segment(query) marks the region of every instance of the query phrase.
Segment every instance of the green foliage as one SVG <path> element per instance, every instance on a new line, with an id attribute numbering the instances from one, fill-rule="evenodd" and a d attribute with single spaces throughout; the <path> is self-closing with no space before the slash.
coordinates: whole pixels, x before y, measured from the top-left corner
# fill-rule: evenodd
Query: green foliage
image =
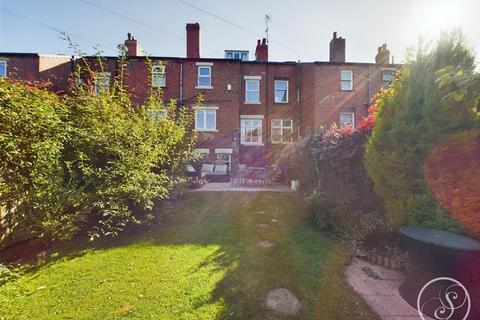
<path id="1" fill-rule="evenodd" d="M 408 206 L 408 223 L 414 225 L 420 225 L 433 228 L 436 228 L 458 233 L 466 233 L 466 229 L 461 227 L 455 219 L 451 216 L 446 211 L 442 206 L 433 196 L 429 191 L 425 191 L 414 195 L 409 199 Z"/>
<path id="2" fill-rule="evenodd" d="M 307 138 L 296 145 L 296 150 L 292 152 L 289 161 L 291 168 L 299 178 L 302 189 L 307 192 L 314 192 L 310 208 L 316 223 L 320 230 L 335 233 L 351 239 L 363 239 L 375 232 L 379 231 L 383 232 L 390 229 L 381 198 L 373 190 L 373 185 L 367 174 L 363 161 L 363 148 L 370 131 L 341 131 L 334 126 L 328 130 L 322 130 L 321 133 Z"/>
<path id="3" fill-rule="evenodd" d="M 144 223 L 153 219 L 152 212 L 155 200 L 168 200 L 179 185 L 185 183 L 184 166 L 191 159 L 195 136 L 191 131 L 192 113 L 185 108 L 178 108 L 174 101 L 164 107 L 160 91 L 155 91 L 144 105 L 132 106 L 119 78 L 109 90 L 102 88 L 100 94 L 95 94 L 92 85 L 81 85 L 71 94 L 61 98 L 42 90 L 0 78 L 0 121 L 2 125 L 0 140 L 0 205 L 8 209 L 3 226 L 13 242 L 15 237 L 27 238 L 34 237 L 69 238 L 80 232 L 87 232 L 92 239 L 104 235 L 115 235 L 129 225 Z M 93 66 L 77 69 L 77 81 L 82 77 L 92 80 Z"/>
<path id="4" fill-rule="evenodd" d="M 368 172 L 374 183 L 375 189 L 383 198 L 392 223 L 397 226 L 409 223 L 427 225 L 458 232 L 460 226 L 453 226 L 454 222 L 432 197 L 425 186 L 423 175 L 423 169 L 425 158 L 434 143 L 454 133 L 479 127 L 478 107 L 479 77 L 475 72 L 474 55 L 467 47 L 460 33 L 454 32 L 443 34 L 434 48 L 430 50 L 421 44 L 415 56 L 410 57 L 409 62 L 399 73 L 391 88 L 381 93 L 377 98 L 376 119 L 373 131 L 366 148 L 365 162 Z"/>
<path id="5" fill-rule="evenodd" d="M 14 228 L 20 231 L 11 235 L 15 237 L 20 236 L 22 230 L 30 230 L 33 236 L 47 231 L 54 233 L 46 221 L 53 220 L 58 220 L 58 227 L 57 231 L 61 233 L 68 232 L 72 226 L 63 218 L 62 196 L 66 191 L 63 181 L 64 177 L 61 162 L 64 144 L 69 134 L 69 126 L 66 120 L 67 107 L 59 101 L 58 97 L 40 88 L 30 85 L 23 85 L 0 77 L 0 121 L 1 125 L 0 136 L 0 205 L 5 211 L 0 231 L 1 238 Z"/>

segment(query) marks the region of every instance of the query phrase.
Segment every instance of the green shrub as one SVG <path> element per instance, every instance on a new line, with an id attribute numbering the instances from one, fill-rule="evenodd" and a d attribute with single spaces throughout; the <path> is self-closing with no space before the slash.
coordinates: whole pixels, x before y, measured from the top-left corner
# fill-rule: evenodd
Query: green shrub
<path id="1" fill-rule="evenodd" d="M 318 195 L 315 195 L 311 197 L 308 209 L 313 218 L 316 225 L 320 231 L 330 233 L 341 233 L 341 231 L 337 226 L 335 222 L 335 216 L 331 213 L 330 209 L 332 205 L 326 200 L 322 197 Z"/>
<path id="2" fill-rule="evenodd" d="M 373 185 L 367 174 L 363 161 L 363 148 L 369 133 L 368 126 L 362 130 L 354 131 L 350 130 L 344 131 L 333 126 L 328 130 L 323 130 L 318 134 L 309 137 L 289 148 L 294 148 L 288 160 L 290 169 L 300 180 L 301 189 L 305 192 L 314 194 L 310 207 L 316 223 L 320 230 L 337 234 L 350 239 L 362 240 L 375 232 L 384 232 L 390 230 L 381 198 L 373 190 Z M 299 159 L 300 155 L 305 159 Z"/>
<path id="3" fill-rule="evenodd" d="M 68 233 L 73 227 L 68 219 L 63 219 L 65 213 L 62 204 L 62 196 L 68 192 L 64 183 L 64 174 L 62 166 L 62 157 L 64 144 L 70 133 L 70 127 L 67 119 L 67 106 L 61 102 L 57 96 L 32 84 L 22 84 L 0 77 L 0 205 L 5 211 L 0 229 L 1 240 L 8 234 L 13 240 L 24 238 L 26 234 L 33 236 L 46 232 L 51 233 Z M 58 228 L 50 229 L 50 222 L 58 219 Z M 15 228 L 16 233 L 10 232 Z"/>
<path id="4" fill-rule="evenodd" d="M 475 56 L 466 46 L 462 37 L 457 31 L 442 35 L 434 48 L 429 50 L 420 45 L 415 56 L 410 57 L 407 64 L 400 73 L 390 89 L 381 93 L 377 101 L 375 125 L 366 147 L 365 163 L 369 174 L 373 181 L 375 189 L 383 198 L 392 223 L 397 227 L 409 223 L 431 226 L 457 232 L 460 228 L 430 195 L 423 177 L 424 164 L 426 156 L 435 143 L 457 132 L 479 127 L 479 120 L 477 111 L 479 86 L 478 75 L 475 71 Z"/>
<path id="5" fill-rule="evenodd" d="M 178 108 L 174 101 L 165 107 L 160 92 L 155 91 L 144 105 L 133 106 L 122 85 L 121 79 L 117 78 L 111 89 L 95 94 L 90 85 L 81 85 L 70 94 L 60 98 L 39 88 L 34 88 L 6 79 L 0 79 L 0 121 L 2 125 L 0 133 L 0 206 L 7 207 L 7 213 L 2 225 L 4 234 L 8 233 L 8 242 L 34 237 L 59 238 L 70 238 L 79 233 L 87 233 L 91 239 L 102 236 L 113 236 L 128 227 L 152 221 L 154 201 L 165 201 L 183 192 L 181 185 L 187 184 L 184 167 L 193 158 L 193 148 L 196 136 L 191 129 L 193 119 L 192 112 L 184 108 Z M 84 77 L 93 77 L 89 66 Z M 167 111 L 165 116 L 158 116 L 163 109 Z"/>

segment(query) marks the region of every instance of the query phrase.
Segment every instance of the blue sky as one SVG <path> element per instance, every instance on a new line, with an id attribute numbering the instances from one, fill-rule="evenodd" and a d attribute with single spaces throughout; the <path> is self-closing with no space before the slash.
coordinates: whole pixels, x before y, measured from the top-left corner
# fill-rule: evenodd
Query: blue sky
<path id="1" fill-rule="evenodd" d="M 101 44 L 106 54 L 116 54 L 115 47 L 125 39 L 127 32 L 131 32 L 141 43 L 149 54 L 160 56 L 185 56 L 185 24 L 189 22 L 199 22 L 201 27 L 201 56 L 206 57 L 222 57 L 224 49 L 249 49 L 252 58 L 257 38 L 264 34 L 264 14 L 271 14 L 269 60 L 279 61 L 298 60 L 305 61 L 328 60 L 328 45 L 334 30 L 347 39 L 347 61 L 373 62 L 378 46 L 386 42 L 397 63 L 402 61 L 407 47 L 416 44 L 419 36 L 434 38 L 441 30 L 460 26 L 472 47 L 480 55 L 480 24 L 478 20 L 480 1 L 476 0 L 331 0 L 250 0 L 232 1 L 210 0 L 62 0 L 0 0 L 0 51 L 15 52 L 36 52 L 50 54 L 73 54 L 64 41 L 60 39 L 58 33 L 48 27 L 18 16 L 15 13 L 58 29 L 67 31 L 84 52 L 93 53 L 93 43 Z M 93 3 L 150 26 L 141 25 L 91 5 L 84 1 Z M 189 3 L 241 27 L 241 29 L 183 3 Z"/>

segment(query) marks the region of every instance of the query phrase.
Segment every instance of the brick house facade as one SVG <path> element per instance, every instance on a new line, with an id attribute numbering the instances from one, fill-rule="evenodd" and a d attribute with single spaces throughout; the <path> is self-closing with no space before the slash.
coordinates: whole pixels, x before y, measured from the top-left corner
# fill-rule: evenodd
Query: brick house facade
<path id="1" fill-rule="evenodd" d="M 144 102 L 153 86 L 162 88 L 164 101 L 175 99 L 178 103 L 192 108 L 196 115 L 195 128 L 200 133 L 196 149 L 212 162 L 218 158 L 229 162 L 231 170 L 235 171 L 240 163 L 249 166 L 263 166 L 275 162 L 276 156 L 286 144 L 318 131 L 321 126 L 329 126 L 333 123 L 355 126 L 366 114 L 372 95 L 388 82 L 397 65 L 389 64 L 389 54 L 385 45 L 379 48 L 375 63 L 355 63 L 345 62 L 345 39 L 337 37 L 335 32 L 330 43 L 330 62 L 268 62 L 268 45 L 265 40 L 258 41 L 254 61 L 247 61 L 230 57 L 225 59 L 200 57 L 200 25 L 187 23 L 187 57 L 149 57 L 153 67 L 151 71 L 138 40 L 129 34 L 125 42 L 128 58 L 123 80 L 134 104 L 139 104 Z M 75 57 L 17 53 L 0 53 L 0 73 L 15 79 L 45 80 L 50 82 L 52 91 L 63 92 L 68 90 L 70 77 L 77 63 L 88 62 L 94 70 L 100 70 L 95 57 L 87 57 L 83 60 Z M 104 72 L 99 79 L 112 83 L 120 71 L 118 57 L 104 57 Z M 195 104 L 200 93 L 204 97 L 201 107 Z"/>

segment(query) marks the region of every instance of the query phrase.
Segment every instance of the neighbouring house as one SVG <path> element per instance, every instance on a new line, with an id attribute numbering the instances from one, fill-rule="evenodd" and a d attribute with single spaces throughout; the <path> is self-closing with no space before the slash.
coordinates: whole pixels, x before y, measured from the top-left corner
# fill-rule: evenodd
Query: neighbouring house
<path id="1" fill-rule="evenodd" d="M 225 162 L 234 173 L 240 165 L 258 167 L 274 163 L 284 146 L 306 135 L 317 132 L 322 125 L 329 126 L 334 122 L 341 126 L 354 126 L 366 115 L 370 99 L 381 87 L 389 84 L 398 65 L 390 63 L 390 55 L 385 44 L 379 47 L 374 63 L 345 62 L 346 40 L 334 32 L 330 44 L 330 61 L 300 62 L 279 62 L 269 61 L 267 40 L 263 39 L 257 41 L 253 61 L 248 50 L 225 50 L 225 58 L 210 58 L 201 56 L 200 27 L 198 23 L 186 24 L 186 57 L 172 57 L 148 56 L 152 64 L 151 71 L 146 62 L 146 57 L 138 40 L 129 33 L 124 43 L 127 49 L 128 61 L 124 78 L 124 83 L 134 104 L 143 103 L 152 89 L 161 88 L 165 102 L 176 99 L 179 106 L 190 106 L 195 113 L 195 129 L 200 133 L 196 150 L 212 161 Z M 97 57 L 88 56 L 83 59 L 71 56 L 0 52 L 0 75 L 16 79 L 45 80 L 51 83 L 50 89 L 56 92 L 68 91 L 69 81 L 76 64 L 88 61 L 95 69 Z M 103 71 L 99 67 L 93 83 L 98 90 L 111 85 L 120 71 L 117 57 L 105 55 Z M 203 94 L 204 100 L 201 106 L 195 105 L 199 94 Z"/>

